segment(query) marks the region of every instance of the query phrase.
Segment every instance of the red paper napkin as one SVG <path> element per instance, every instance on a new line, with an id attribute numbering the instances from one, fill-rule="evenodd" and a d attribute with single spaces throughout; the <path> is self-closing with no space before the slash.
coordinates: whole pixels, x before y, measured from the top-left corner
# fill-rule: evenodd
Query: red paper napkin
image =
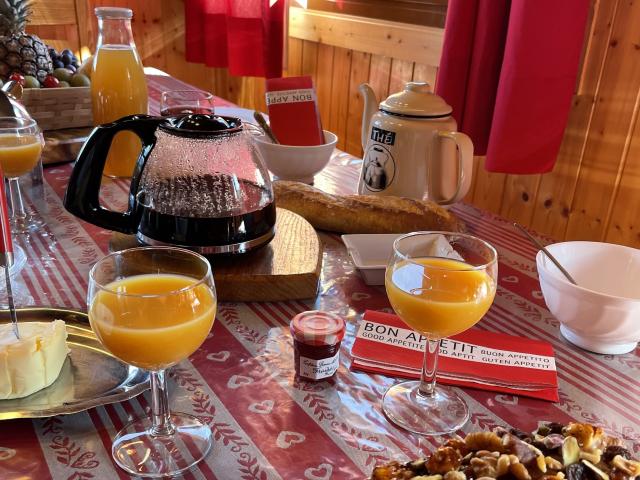
<path id="1" fill-rule="evenodd" d="M 281 144 L 303 146 L 324 144 L 324 134 L 322 129 L 316 95 L 313 85 L 313 79 L 309 76 L 276 78 L 266 80 L 266 100 L 271 128 L 275 136 Z"/>
<path id="2" fill-rule="evenodd" d="M 546 342 L 473 329 L 441 341 L 440 356 L 438 366 L 438 382 L 453 385 L 525 396 L 556 402 L 559 400 L 554 352 L 552 346 Z M 398 316 L 374 311 L 366 311 L 360 322 L 356 338 L 352 348 L 352 369 L 407 378 L 419 378 L 426 339 L 406 325 Z"/>

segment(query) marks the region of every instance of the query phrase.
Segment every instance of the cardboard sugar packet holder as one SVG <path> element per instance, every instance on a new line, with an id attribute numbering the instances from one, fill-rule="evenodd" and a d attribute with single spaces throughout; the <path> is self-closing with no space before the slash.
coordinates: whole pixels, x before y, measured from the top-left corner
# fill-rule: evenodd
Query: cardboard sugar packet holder
<path id="1" fill-rule="evenodd" d="M 559 401 L 555 359 L 552 346 L 547 342 L 474 329 L 469 330 L 441 341 L 438 368 L 438 383 L 526 396 L 555 402 Z M 405 324 L 398 316 L 367 310 L 360 321 L 351 353 L 353 358 L 351 369 L 406 378 L 420 378 L 426 339 Z"/>

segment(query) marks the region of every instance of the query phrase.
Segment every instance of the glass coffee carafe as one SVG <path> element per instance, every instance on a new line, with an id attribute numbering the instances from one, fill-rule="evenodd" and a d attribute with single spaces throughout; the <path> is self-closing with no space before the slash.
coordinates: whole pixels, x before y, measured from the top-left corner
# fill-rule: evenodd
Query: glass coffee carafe
<path id="1" fill-rule="evenodd" d="M 76 216 L 100 227 L 135 235 L 141 244 L 181 246 L 209 255 L 247 252 L 268 243 L 274 235 L 276 214 L 271 181 L 266 167 L 240 120 L 236 118 L 195 114 L 178 117 L 131 116 L 110 124 L 97 127 L 82 148 L 71 176 L 65 198 L 65 207 Z M 131 181 L 128 210 L 123 213 L 108 210 L 101 205 L 99 199 L 100 182 L 112 138 L 121 131 L 133 132 L 141 139 L 142 147 Z"/>

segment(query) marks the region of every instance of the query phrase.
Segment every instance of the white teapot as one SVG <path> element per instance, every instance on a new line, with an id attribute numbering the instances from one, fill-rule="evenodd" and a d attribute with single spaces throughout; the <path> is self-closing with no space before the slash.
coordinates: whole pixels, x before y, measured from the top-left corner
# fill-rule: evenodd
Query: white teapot
<path id="1" fill-rule="evenodd" d="M 363 165 L 358 190 L 359 194 L 391 195 L 420 199 L 427 198 L 443 205 L 455 203 L 464 197 L 470 188 L 473 168 L 473 144 L 468 136 L 457 131 L 456 121 L 450 116 L 452 109 L 442 98 L 432 93 L 429 84 L 422 82 L 408 82 L 403 91 L 391 95 L 379 105 L 374 92 L 368 84 L 362 84 L 359 89 L 364 99 L 364 107 L 362 127 L 362 144 L 364 151 Z"/>

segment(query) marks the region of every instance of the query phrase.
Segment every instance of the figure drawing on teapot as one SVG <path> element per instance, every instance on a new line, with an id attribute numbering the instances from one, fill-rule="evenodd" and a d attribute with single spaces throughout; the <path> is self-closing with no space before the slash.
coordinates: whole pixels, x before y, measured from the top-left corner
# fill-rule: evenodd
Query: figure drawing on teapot
<path id="1" fill-rule="evenodd" d="M 374 143 L 368 149 L 364 157 L 362 174 L 363 176 L 362 181 L 366 188 L 374 192 L 379 192 L 387 188 L 393 181 L 395 174 L 395 162 L 390 151 L 382 145 Z"/>

